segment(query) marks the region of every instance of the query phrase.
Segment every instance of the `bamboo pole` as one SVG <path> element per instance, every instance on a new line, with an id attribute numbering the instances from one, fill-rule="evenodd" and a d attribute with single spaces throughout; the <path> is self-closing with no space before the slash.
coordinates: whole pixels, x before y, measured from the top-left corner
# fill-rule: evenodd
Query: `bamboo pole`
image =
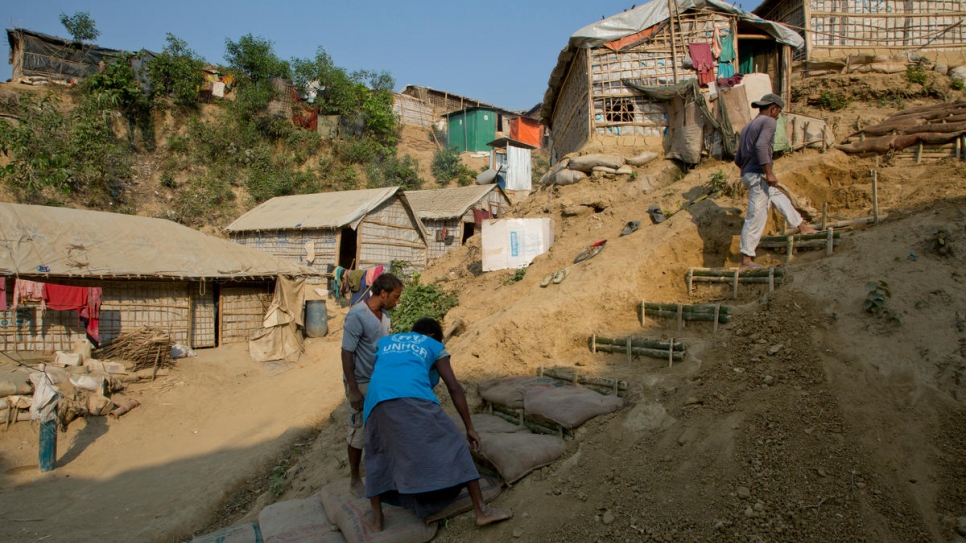
<path id="1" fill-rule="evenodd" d="M 649 348 L 653 349 L 666 350 L 673 348 L 676 351 L 685 351 L 685 345 L 679 342 L 659 340 L 637 339 L 632 339 L 631 344 L 634 347 Z M 609 338 L 600 336 L 592 335 L 591 342 L 597 345 L 620 345 L 624 343 L 625 339 Z"/>
<path id="2" fill-rule="evenodd" d="M 677 311 L 678 307 L 683 307 L 684 311 L 690 313 L 714 313 L 716 305 L 696 305 L 661 303 L 651 302 L 646 303 L 642 302 L 647 309 L 670 311 Z M 721 313 L 726 315 L 731 313 L 731 306 L 722 306 L 720 309 Z"/>
<path id="3" fill-rule="evenodd" d="M 695 278 L 702 277 L 730 277 L 737 270 L 739 278 L 760 277 L 768 277 L 773 269 L 775 276 L 782 277 L 785 273 L 783 268 L 776 268 L 772 267 L 767 270 L 757 269 L 759 270 L 740 270 L 736 268 L 692 268 L 693 274 Z"/>
<path id="4" fill-rule="evenodd" d="M 832 255 L 833 253 L 835 243 L 834 242 L 834 229 L 830 228 L 828 230 L 828 236 L 826 248 L 826 255 Z"/>
<path id="5" fill-rule="evenodd" d="M 768 284 L 783 283 L 783 276 L 776 276 L 774 277 L 739 277 L 738 282 L 742 284 Z M 732 284 L 735 279 L 728 277 L 695 277 L 694 280 L 698 282 L 717 283 L 723 283 Z"/>
<path id="6" fill-rule="evenodd" d="M 683 312 L 680 317 L 684 320 L 710 322 L 714 320 L 714 313 L 689 313 Z M 648 314 L 655 317 L 674 318 L 678 318 L 679 314 L 675 311 L 657 310 L 650 310 Z M 721 313 L 719 316 L 719 323 L 726 324 L 731 322 L 731 315 Z M 602 346 L 597 346 L 598 350 L 600 350 Z"/>
<path id="7" fill-rule="evenodd" d="M 819 231 L 824 231 L 827 227 L 828 210 L 828 206 L 827 202 L 823 202 L 822 211 L 822 217 Z"/>
<path id="8" fill-rule="evenodd" d="M 786 255 L 786 264 L 791 262 L 793 254 L 794 248 L 794 236 L 788 236 L 786 242 L 786 246 L 787 250 Z"/>
<path id="9" fill-rule="evenodd" d="M 816 240 L 809 240 L 797 242 L 794 243 L 794 248 L 798 249 L 805 248 L 826 247 L 828 242 L 827 239 L 820 239 Z M 758 247 L 761 248 L 780 249 L 789 247 L 790 242 L 786 238 L 786 242 L 769 242 L 759 243 Z M 840 244 L 840 239 L 833 239 L 833 244 L 837 246 Z"/>
<path id="10" fill-rule="evenodd" d="M 826 231 L 809 234 L 800 234 L 792 236 L 795 240 L 796 244 L 801 241 L 818 240 L 824 240 L 827 236 Z M 767 242 L 786 242 L 789 236 L 763 236 L 760 241 Z M 835 235 L 836 239 L 841 237 L 841 233 L 836 233 Z"/>
<path id="11" fill-rule="evenodd" d="M 878 191 L 877 170 L 872 170 L 872 184 L 873 206 L 873 223 L 878 225 L 879 221 Z"/>
<path id="12" fill-rule="evenodd" d="M 674 6 L 675 8 L 675 0 L 668 0 L 668 6 L 670 21 L 671 49 L 673 76 L 675 85 L 679 82 L 677 56 L 677 34 L 675 28 L 676 20 Z"/>
<path id="13" fill-rule="evenodd" d="M 630 354 L 634 355 L 645 356 L 658 359 L 666 359 L 670 357 L 674 361 L 682 361 L 685 353 L 677 351 L 651 349 L 638 347 L 631 347 Z M 627 347 L 623 345 L 597 345 L 598 352 L 623 353 L 628 353 Z"/>
<path id="14" fill-rule="evenodd" d="M 563 370 L 552 368 L 546 368 L 542 366 L 538 368 L 538 376 L 548 377 L 564 381 L 575 382 L 581 384 L 587 384 L 611 388 L 614 388 L 619 391 L 624 391 L 628 389 L 628 384 L 626 381 L 579 374 L 571 374 Z"/>

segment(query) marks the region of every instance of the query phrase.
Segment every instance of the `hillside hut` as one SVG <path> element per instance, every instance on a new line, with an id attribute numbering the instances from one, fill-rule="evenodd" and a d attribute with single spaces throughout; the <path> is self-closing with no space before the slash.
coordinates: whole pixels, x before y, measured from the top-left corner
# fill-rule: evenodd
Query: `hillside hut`
<path id="1" fill-rule="evenodd" d="M 943 1 L 867 0 L 766 0 L 753 12 L 764 18 L 785 23 L 803 36 L 806 45 L 796 53 L 795 59 L 819 62 L 834 60 L 857 59 L 862 56 L 885 58 L 913 52 L 921 57 L 953 66 L 966 63 L 966 26 L 962 23 L 966 15 L 966 0 Z"/>
<path id="2" fill-rule="evenodd" d="M 400 187 L 383 188 L 276 197 L 265 202 L 243 215 L 228 226 L 227 230 L 232 241 L 270 254 L 278 258 L 310 267 L 321 272 L 327 272 L 336 265 L 349 269 L 362 269 L 388 264 L 392 261 L 406 262 L 409 269 L 422 270 L 426 265 L 428 235 Z"/>
<path id="3" fill-rule="evenodd" d="M 506 194 L 498 185 L 491 184 L 406 192 L 407 197 L 429 234 L 428 253 L 430 260 L 440 257 L 450 250 L 461 246 L 472 236 L 480 231 L 484 220 L 491 218 L 501 218 L 511 204 Z"/>
<path id="4" fill-rule="evenodd" d="M 645 87 L 667 87 L 688 79 L 699 79 L 702 84 L 721 76 L 731 75 L 742 61 L 741 50 L 744 42 L 753 42 L 757 61 L 750 64 L 753 69 L 769 73 L 774 91 L 789 99 L 792 50 L 804 44 L 801 36 L 781 25 L 764 20 L 727 3 L 715 0 L 655 0 L 579 29 L 571 36 L 551 74 L 541 110 L 541 122 L 550 129 L 551 162 L 555 162 L 567 154 L 579 149 L 591 140 L 606 142 L 631 137 L 631 144 L 647 143 L 647 138 L 661 138 L 669 126 L 669 113 L 665 101 L 649 97 L 624 82 L 629 81 Z M 700 51 L 722 49 L 722 55 L 686 63 L 692 49 Z M 695 64 L 703 67 L 700 73 L 694 69 Z"/>
<path id="5" fill-rule="evenodd" d="M 71 350 L 76 340 L 91 335 L 103 346 L 121 334 L 145 325 L 168 332 L 174 341 L 197 348 L 247 340 L 262 327 L 262 320 L 271 301 L 278 276 L 302 276 L 312 271 L 166 220 L 102 212 L 5 203 L 0 203 L 0 288 L 0 350 L 35 351 Z M 102 289 L 98 323 L 93 328 L 80 322 L 78 311 L 44 309 L 41 301 L 29 299 L 12 308 L 19 279 L 41 283 Z"/>
<path id="6" fill-rule="evenodd" d="M 497 126 L 503 122 L 498 122 L 498 114 L 493 108 L 477 106 L 450 112 L 445 115 L 447 122 L 447 145 L 461 152 L 474 152 L 487 151 L 487 143 L 495 138 L 497 133 Z"/>
<path id="7" fill-rule="evenodd" d="M 12 71 L 11 79 L 15 81 L 22 77 L 41 76 L 49 79 L 70 82 L 76 81 L 99 72 L 99 65 L 121 57 L 124 51 L 100 47 L 96 45 L 67 39 L 19 28 L 7 30 L 9 49 L 9 61 Z"/>

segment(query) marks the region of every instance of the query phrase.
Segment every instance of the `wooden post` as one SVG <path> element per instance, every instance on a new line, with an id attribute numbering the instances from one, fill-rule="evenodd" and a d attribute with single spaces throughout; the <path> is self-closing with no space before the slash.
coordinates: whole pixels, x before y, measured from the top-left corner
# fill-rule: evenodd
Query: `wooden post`
<path id="1" fill-rule="evenodd" d="M 687 281 L 687 288 L 688 296 L 690 297 L 693 291 L 693 267 L 688 270 L 686 281 Z"/>
<path id="2" fill-rule="evenodd" d="M 826 255 L 832 255 L 834 250 L 834 228 L 829 227 L 827 236 Z"/>
<path id="3" fill-rule="evenodd" d="M 645 300 L 641 299 L 641 326 L 644 327 L 646 321 L 645 317 L 646 311 L 646 307 Z"/>
<path id="4" fill-rule="evenodd" d="M 676 0 L 668 0 L 668 6 L 670 22 L 671 45 L 673 76 L 675 85 L 678 83 L 677 43 L 677 33 L 675 27 L 676 21 L 675 14 Z"/>
<path id="5" fill-rule="evenodd" d="M 592 353 L 596 353 L 597 352 L 596 345 L 596 334 L 592 334 L 591 339 L 591 349 Z"/>
<path id="6" fill-rule="evenodd" d="M 715 307 L 714 317 L 713 328 L 713 333 L 716 333 L 718 328 L 718 323 L 720 308 L 720 304 L 716 304 Z"/>
<path id="7" fill-rule="evenodd" d="M 775 279 L 774 272 L 774 267 L 769 267 L 769 275 L 768 279 L 769 287 L 769 292 L 773 292 L 774 290 L 774 277 Z"/>
<path id="8" fill-rule="evenodd" d="M 738 299 L 738 290 L 739 276 L 740 270 L 736 269 L 734 272 L 733 283 L 733 298 Z"/>
<path id="9" fill-rule="evenodd" d="M 627 361 L 630 365 L 633 361 L 632 339 L 629 335 L 626 339 Z"/>
<path id="10" fill-rule="evenodd" d="M 672 337 L 670 342 L 668 354 L 669 367 L 670 369 L 673 365 L 673 356 L 674 342 L 674 338 Z"/>
<path id="11" fill-rule="evenodd" d="M 826 229 L 827 219 L 827 202 L 823 202 L 822 213 L 822 217 L 820 231 Z"/>
<path id="12" fill-rule="evenodd" d="M 683 328 L 683 305 L 678 303 L 677 308 L 677 315 L 678 327 L 678 331 L 681 331 Z"/>
<path id="13" fill-rule="evenodd" d="M 787 246 L 786 263 L 790 263 L 792 259 L 792 255 L 794 247 L 794 236 L 787 236 Z"/>
<path id="14" fill-rule="evenodd" d="M 873 214 L 874 224 L 878 224 L 879 222 L 878 195 L 877 170 L 873 170 L 872 182 L 873 210 Z"/>
<path id="15" fill-rule="evenodd" d="M 923 149 L 923 143 L 920 141 L 917 148 L 916 155 L 916 165 L 921 164 L 921 161 Z"/>

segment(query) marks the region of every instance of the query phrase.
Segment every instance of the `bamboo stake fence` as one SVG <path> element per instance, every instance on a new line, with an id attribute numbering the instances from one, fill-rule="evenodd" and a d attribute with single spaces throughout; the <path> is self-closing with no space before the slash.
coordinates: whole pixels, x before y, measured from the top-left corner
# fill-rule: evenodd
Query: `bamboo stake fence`
<path id="1" fill-rule="evenodd" d="M 733 287 L 733 298 L 738 298 L 738 283 L 751 284 L 767 284 L 770 292 L 774 291 L 776 285 L 784 282 L 784 269 L 771 267 L 763 270 L 747 270 L 716 268 L 707 268 L 691 267 L 686 275 L 687 289 L 689 297 L 693 291 L 695 282 L 719 283 L 730 283 Z"/>
<path id="2" fill-rule="evenodd" d="M 634 356 L 645 356 L 658 359 L 668 360 L 669 367 L 675 362 L 683 361 L 685 353 L 685 345 L 680 342 L 659 340 L 635 339 L 628 337 L 623 339 L 602 337 L 592 334 L 588 341 L 591 352 L 626 353 L 628 362 L 632 362 Z"/>
<path id="3" fill-rule="evenodd" d="M 626 381 L 612 379 L 567 372 L 556 368 L 547 368 L 540 366 L 537 370 L 537 375 L 541 377 L 547 377 L 566 382 L 571 383 L 575 386 L 579 386 L 583 385 L 593 389 L 606 395 L 612 394 L 622 396 L 629 386 Z"/>
<path id="4" fill-rule="evenodd" d="M 683 329 L 685 321 L 704 321 L 713 323 L 713 333 L 717 332 L 719 323 L 726 324 L 731 321 L 731 307 L 719 305 L 721 304 L 709 305 L 669 304 L 665 303 L 650 303 L 642 300 L 640 304 L 640 319 L 641 327 L 645 326 L 647 316 L 667 318 L 676 318 L 678 323 L 678 330 Z"/>

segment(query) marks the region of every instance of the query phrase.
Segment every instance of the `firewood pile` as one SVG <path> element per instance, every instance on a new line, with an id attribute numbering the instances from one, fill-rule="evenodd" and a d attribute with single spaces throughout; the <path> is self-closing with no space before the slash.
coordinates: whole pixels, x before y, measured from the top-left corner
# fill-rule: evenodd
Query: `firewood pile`
<path id="1" fill-rule="evenodd" d="M 133 371 L 145 369 L 156 369 L 173 366 L 174 362 L 170 357 L 171 348 L 174 343 L 167 332 L 146 327 L 142 327 L 136 330 L 121 334 L 107 346 L 94 352 L 97 359 L 126 360 L 134 364 Z"/>

